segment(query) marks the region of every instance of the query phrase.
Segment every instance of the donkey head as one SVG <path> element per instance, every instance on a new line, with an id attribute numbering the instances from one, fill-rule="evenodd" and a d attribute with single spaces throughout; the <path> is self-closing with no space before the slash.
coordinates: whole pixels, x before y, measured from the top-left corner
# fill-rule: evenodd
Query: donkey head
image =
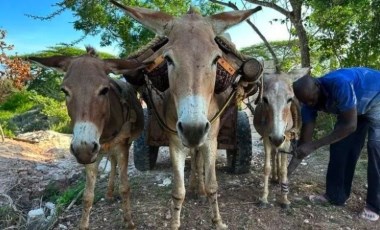
<path id="1" fill-rule="evenodd" d="M 300 73 L 294 74 L 287 74 L 283 73 L 279 74 L 264 74 L 263 79 L 262 99 L 255 109 L 254 125 L 259 134 L 263 136 L 267 136 L 274 146 L 279 147 L 284 141 L 286 132 L 295 127 L 300 125 L 299 109 L 298 102 L 295 96 L 290 82 L 296 78 L 301 77 L 309 71 L 309 68 L 304 68 Z"/>
<path id="2" fill-rule="evenodd" d="M 196 147 L 204 143 L 211 126 L 209 119 L 212 115 L 209 108 L 210 104 L 213 99 L 216 77 L 217 63 L 218 59 L 222 56 L 222 52 L 215 40 L 216 35 L 220 34 L 232 26 L 239 23 L 244 20 L 252 14 L 254 10 L 227 12 L 205 17 L 191 10 L 181 17 L 177 18 L 165 13 L 141 8 L 124 6 L 112 0 L 110 1 L 124 10 L 126 14 L 132 17 L 157 34 L 168 38 L 168 42 L 162 49 L 162 53 L 167 63 L 168 71 L 169 91 L 174 101 L 176 109 L 177 120 L 176 127 L 178 134 L 183 144 L 188 147 Z"/>
<path id="3" fill-rule="evenodd" d="M 89 47 L 86 54 L 78 57 L 56 56 L 44 58 L 34 57 L 30 57 L 29 60 L 34 61 L 48 67 L 53 67 L 66 72 L 61 87 L 66 96 L 66 104 L 69 116 L 73 125 L 73 137 L 70 147 L 70 151 L 76 158 L 79 163 L 86 164 L 92 163 L 95 161 L 100 148 L 99 140 L 110 114 L 110 107 L 109 94 L 112 93 L 111 86 L 111 82 L 108 73 L 123 73 L 124 70 L 140 67 L 135 63 L 131 63 L 128 61 L 117 59 L 110 59 L 102 60 L 97 57 L 93 48 Z"/>

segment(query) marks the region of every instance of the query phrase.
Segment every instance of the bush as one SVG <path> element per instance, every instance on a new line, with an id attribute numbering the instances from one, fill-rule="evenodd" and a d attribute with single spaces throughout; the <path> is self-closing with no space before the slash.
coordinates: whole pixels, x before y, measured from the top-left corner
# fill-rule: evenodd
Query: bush
<path id="1" fill-rule="evenodd" d="M 71 129 L 69 128 L 70 118 L 68 117 L 66 107 L 64 102 L 55 100 L 55 99 L 43 96 L 34 91 L 30 91 L 22 90 L 9 96 L 7 101 L 0 105 L 0 123 L 3 127 L 4 131 L 7 136 L 12 136 L 19 133 L 45 129 L 51 129 L 58 132 L 70 133 Z"/>
<path id="2" fill-rule="evenodd" d="M 16 89 L 13 85 L 12 81 L 8 79 L 0 79 L 0 104 L 6 101 L 9 96 L 16 91 Z"/>
<path id="3" fill-rule="evenodd" d="M 46 69 L 42 69 L 38 74 L 38 77 L 36 77 L 32 80 L 30 81 L 28 85 L 27 90 L 30 91 L 32 90 L 37 92 L 40 95 L 47 97 L 52 98 L 58 101 L 64 101 L 65 97 L 63 93 L 61 92 L 60 91 L 60 87 L 62 80 L 63 76 L 62 74 L 55 71 L 50 70 Z"/>
<path id="4" fill-rule="evenodd" d="M 0 110 L 5 111 L 16 113 L 22 113 L 27 111 L 31 109 L 35 104 L 32 100 L 31 102 L 31 96 L 36 93 L 23 90 L 11 94 L 6 101 L 0 105 Z"/>
<path id="5" fill-rule="evenodd" d="M 336 122 L 336 116 L 332 114 L 328 114 L 323 112 L 318 112 L 318 117 L 317 117 L 315 130 L 313 138 L 316 139 L 318 139 L 330 133 L 334 128 L 334 126 Z"/>

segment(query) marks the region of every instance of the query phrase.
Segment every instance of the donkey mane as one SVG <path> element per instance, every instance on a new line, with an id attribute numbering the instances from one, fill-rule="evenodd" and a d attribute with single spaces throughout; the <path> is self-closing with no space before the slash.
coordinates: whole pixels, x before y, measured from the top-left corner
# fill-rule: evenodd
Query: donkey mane
<path id="1" fill-rule="evenodd" d="M 94 48 L 91 46 L 86 46 L 86 54 L 89 56 L 94 57 L 98 57 L 98 55 L 95 49 L 96 48 Z"/>
<path id="2" fill-rule="evenodd" d="M 187 13 L 188 14 L 192 14 L 201 15 L 199 8 L 198 8 L 191 6 L 190 7 Z"/>

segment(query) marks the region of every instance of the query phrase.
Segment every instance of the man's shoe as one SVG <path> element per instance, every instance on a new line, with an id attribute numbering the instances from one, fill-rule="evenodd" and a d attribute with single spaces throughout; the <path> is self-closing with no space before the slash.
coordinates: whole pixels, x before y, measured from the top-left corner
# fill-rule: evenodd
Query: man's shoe
<path id="1" fill-rule="evenodd" d="M 364 209 L 360 215 L 361 218 L 372 221 L 377 221 L 379 218 L 379 214 L 376 213 L 367 208 L 364 208 Z"/>
<path id="2" fill-rule="evenodd" d="M 309 201 L 313 203 L 314 204 L 324 205 L 329 204 L 329 200 L 323 195 L 310 195 L 309 197 Z"/>

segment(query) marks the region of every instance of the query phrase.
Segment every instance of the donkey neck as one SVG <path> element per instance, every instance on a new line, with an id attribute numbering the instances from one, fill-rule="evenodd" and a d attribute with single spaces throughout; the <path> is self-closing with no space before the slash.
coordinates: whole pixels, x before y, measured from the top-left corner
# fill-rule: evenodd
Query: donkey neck
<path id="1" fill-rule="evenodd" d="M 110 83 L 115 85 L 110 87 L 109 98 L 109 109 L 110 113 L 107 120 L 106 119 L 105 124 L 101 137 L 101 142 L 107 142 L 107 141 L 112 139 L 118 135 L 122 126 L 126 121 L 128 113 L 128 108 L 126 108 L 124 104 L 120 101 L 122 100 L 121 96 L 122 92 L 121 91 L 122 89 L 117 87 L 115 82 Z"/>

